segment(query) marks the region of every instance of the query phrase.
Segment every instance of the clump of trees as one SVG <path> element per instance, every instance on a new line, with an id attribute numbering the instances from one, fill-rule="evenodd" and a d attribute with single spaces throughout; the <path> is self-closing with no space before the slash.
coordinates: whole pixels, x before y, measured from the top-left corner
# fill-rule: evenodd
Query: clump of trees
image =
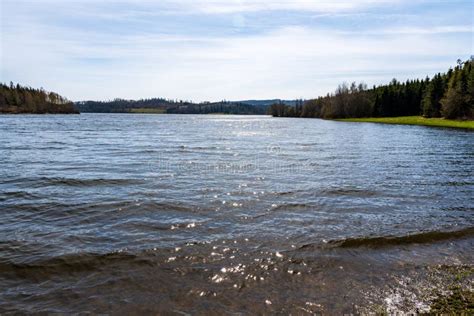
<path id="1" fill-rule="evenodd" d="M 445 79 L 446 85 L 444 95 L 439 102 L 441 103 L 441 114 L 447 118 L 474 118 L 474 62 L 471 58 L 471 62 L 465 62 L 463 67 L 460 62 L 456 69 L 448 74 Z"/>
<path id="2" fill-rule="evenodd" d="M 56 114 L 61 114 L 78 113 L 75 109 L 72 102 L 56 93 L 52 92 L 48 92 L 43 89 L 35 89 L 18 85 L 20 84 L 14 85 L 11 81 L 10 85 L 0 84 L 0 113 L 18 114 L 23 113 L 28 113 L 43 114 L 47 113 Z"/>
<path id="3" fill-rule="evenodd" d="M 306 101 L 302 106 L 293 107 L 279 103 L 271 106 L 268 113 L 274 116 L 292 117 L 339 118 L 376 117 L 388 117 L 422 115 L 426 117 L 443 117 L 451 119 L 474 119 L 474 58 L 465 62 L 458 60 L 458 65 L 444 74 L 439 73 L 431 79 L 427 78 L 423 80 L 409 80 L 403 83 L 393 79 L 388 85 L 376 86 L 370 89 L 363 83 L 359 84 L 353 83 L 349 85 L 342 83 L 333 94 Z"/>

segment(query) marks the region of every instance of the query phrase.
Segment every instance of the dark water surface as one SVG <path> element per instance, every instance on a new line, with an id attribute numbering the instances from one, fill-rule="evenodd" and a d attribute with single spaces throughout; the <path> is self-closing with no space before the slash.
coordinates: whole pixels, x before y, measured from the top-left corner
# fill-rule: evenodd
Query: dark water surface
<path id="1" fill-rule="evenodd" d="M 221 313 L 330 313 L 427 309 L 430 291 L 444 288 L 446 276 L 440 267 L 472 267 L 474 237 L 474 134 L 470 131 L 409 126 L 382 125 L 254 116 L 229 116 L 85 114 L 78 116 L 0 116 L 0 312 L 132 312 L 184 314 Z"/>

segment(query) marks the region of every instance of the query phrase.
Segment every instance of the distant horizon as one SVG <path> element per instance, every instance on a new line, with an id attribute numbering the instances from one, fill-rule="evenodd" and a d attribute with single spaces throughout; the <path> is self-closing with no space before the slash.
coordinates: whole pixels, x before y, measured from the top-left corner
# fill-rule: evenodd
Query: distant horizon
<path id="1" fill-rule="evenodd" d="M 341 81 L 330 91 L 320 95 L 304 98 L 288 98 L 272 97 L 259 99 L 255 98 L 230 99 L 210 100 L 200 100 L 200 101 L 177 98 L 167 98 L 158 96 L 131 98 L 125 98 L 117 97 L 109 99 L 85 99 L 75 100 L 71 99 L 66 95 L 61 95 L 66 98 L 75 103 L 92 101 L 95 102 L 108 102 L 116 100 L 137 101 L 147 99 L 163 99 L 171 101 L 180 101 L 198 104 L 207 102 L 214 103 L 225 101 L 226 102 L 237 102 L 256 101 L 256 102 L 277 100 L 282 101 L 309 100 L 316 99 L 320 97 L 323 97 L 334 92 L 340 84 L 350 84 L 353 82 Z M 444 69 L 435 73 L 421 77 L 415 78 L 407 78 L 405 81 L 395 77 L 384 83 L 371 85 L 367 85 L 369 89 L 375 86 L 380 86 L 388 84 L 394 79 L 400 82 L 419 80 L 423 80 L 428 77 L 430 78 L 439 73 L 446 73 L 446 69 Z M 12 83 L 38 89 L 43 89 L 46 91 L 51 92 L 60 93 L 44 87 L 36 87 L 17 82 Z M 470 57 L 465 59 L 458 58 L 457 60 L 461 60 L 464 62 L 474 57 L 474 55 L 470 55 Z M 456 65 L 451 65 L 448 69 L 453 69 Z M 362 80 L 355 83 L 367 83 Z M 11 81 L 7 82 L 0 82 L 8 85 Z"/>
<path id="2" fill-rule="evenodd" d="M 466 60 L 474 53 L 472 3 L 466 0 L 444 1 L 371 0 L 323 2 L 298 1 L 207 1 L 203 0 L 159 1 L 112 0 L 99 3 L 89 0 L 66 2 L 55 0 L 5 0 L 0 3 L 1 19 L 0 82 L 13 82 L 58 93 L 75 102 L 92 100 L 101 101 L 118 99 L 134 100 L 154 98 L 207 102 L 279 99 L 283 100 L 312 99 L 333 92 L 341 82 L 364 82 L 369 86 L 387 84 L 394 78 L 400 81 L 424 79 L 455 66 L 457 59 Z"/>

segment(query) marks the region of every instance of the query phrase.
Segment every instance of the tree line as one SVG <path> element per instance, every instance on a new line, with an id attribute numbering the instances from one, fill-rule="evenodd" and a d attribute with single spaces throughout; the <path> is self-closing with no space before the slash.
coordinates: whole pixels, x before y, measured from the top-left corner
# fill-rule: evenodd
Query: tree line
<path id="1" fill-rule="evenodd" d="M 35 89 L 17 84 L 15 86 L 11 81 L 10 85 L 4 84 L 0 84 L 0 113 L 9 114 L 31 113 L 38 114 L 43 114 L 47 113 L 56 114 L 64 114 L 77 113 L 72 102 L 56 93 L 52 92 L 48 92 L 43 89 Z"/>
<path id="2" fill-rule="evenodd" d="M 219 113 L 223 114 L 246 115 L 260 115 L 266 113 L 266 107 L 261 107 L 243 103 L 237 102 L 222 101 L 220 102 L 208 102 L 196 104 L 189 104 L 185 106 L 177 106 L 171 107 L 167 109 L 166 113 L 171 114 L 206 114 Z"/>
<path id="3" fill-rule="evenodd" d="M 273 104 L 269 109 L 268 114 L 278 117 L 340 118 L 381 117 L 409 116 L 420 115 L 427 117 L 442 117 L 450 119 L 474 119 L 474 60 L 472 56 L 469 61 L 463 62 L 459 60 L 457 66 L 445 73 L 438 73 L 432 79 L 428 78 L 421 80 L 409 80 L 405 82 L 400 82 L 394 79 L 387 85 L 375 86 L 369 90 L 365 83 L 356 84 L 355 82 L 350 85 L 344 83 L 338 86 L 335 92 L 319 98 L 306 101 L 293 107 L 281 103 Z"/>
<path id="4" fill-rule="evenodd" d="M 174 100 L 169 100 L 161 98 L 151 98 L 153 99 L 130 100 L 116 99 L 112 101 L 87 101 L 77 102 L 75 105 L 78 110 L 82 112 L 109 113 L 129 113 L 135 110 L 143 110 L 144 113 L 147 110 L 162 110 L 163 113 L 172 114 L 209 114 L 213 113 L 234 114 L 266 114 L 266 107 L 260 106 L 254 106 L 239 102 L 222 101 L 218 102 L 210 102 L 194 103 L 190 101 Z"/>

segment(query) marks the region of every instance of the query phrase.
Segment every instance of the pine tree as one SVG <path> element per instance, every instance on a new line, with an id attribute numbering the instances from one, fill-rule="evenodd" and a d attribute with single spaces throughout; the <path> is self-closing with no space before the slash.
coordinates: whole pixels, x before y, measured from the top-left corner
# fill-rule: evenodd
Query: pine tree
<path id="1" fill-rule="evenodd" d="M 473 118 L 474 118 L 474 61 L 472 58 L 468 66 L 467 87 L 466 100 L 468 108 L 468 117 Z"/>
<path id="2" fill-rule="evenodd" d="M 467 84 L 467 79 L 462 70 L 458 65 L 455 70 L 450 80 L 448 85 L 448 89 L 445 95 L 441 100 L 442 108 L 442 113 L 444 117 L 450 119 L 461 118 L 467 116 L 467 104 L 466 100 Z"/>
<path id="3" fill-rule="evenodd" d="M 422 102 L 423 112 L 423 116 L 428 117 L 441 117 L 441 102 L 440 102 L 443 97 L 445 93 L 445 83 L 443 78 L 440 73 L 433 78 L 433 79 L 428 85 L 424 94 Z"/>

